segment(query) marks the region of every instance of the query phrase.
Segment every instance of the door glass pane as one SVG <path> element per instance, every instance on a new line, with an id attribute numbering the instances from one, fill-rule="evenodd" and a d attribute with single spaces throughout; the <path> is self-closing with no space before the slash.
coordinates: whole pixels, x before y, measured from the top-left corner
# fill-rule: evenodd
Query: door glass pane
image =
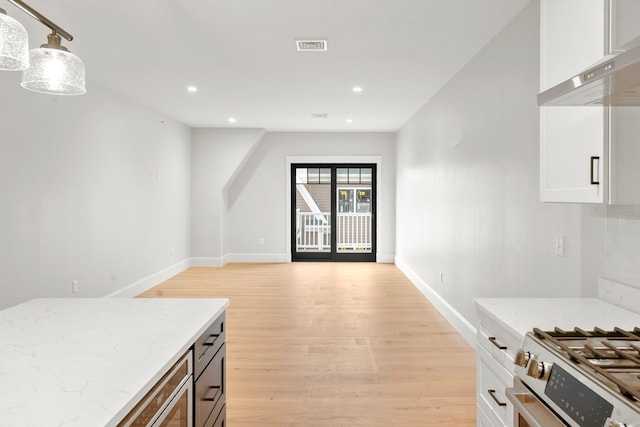
<path id="1" fill-rule="evenodd" d="M 371 213 L 371 190 L 362 188 L 356 191 L 356 213 Z"/>
<path id="2" fill-rule="evenodd" d="M 296 184 L 300 183 L 305 184 L 307 183 L 307 169 L 305 168 L 296 168 Z"/>
<path id="3" fill-rule="evenodd" d="M 353 189 L 344 189 L 340 188 L 342 189 L 338 189 L 338 213 L 349 213 L 353 212 L 354 197 L 353 196 Z"/>
<path id="4" fill-rule="evenodd" d="M 331 170 L 327 168 L 296 168 L 296 216 L 296 224 L 296 252 L 331 252 Z"/>
<path id="5" fill-rule="evenodd" d="M 360 168 L 349 168 L 349 183 L 354 184 L 359 184 L 360 182 Z"/>
<path id="6" fill-rule="evenodd" d="M 309 168 L 307 173 L 307 182 L 310 183 L 316 183 L 316 184 L 320 182 L 320 169 L 318 168 Z"/>
<path id="7" fill-rule="evenodd" d="M 339 184 L 348 184 L 349 180 L 348 179 L 348 169 L 346 168 L 337 168 L 336 173 L 336 182 Z"/>
<path id="8" fill-rule="evenodd" d="M 336 253 L 372 253 L 371 236 L 372 236 L 371 229 L 372 220 L 371 209 L 371 186 L 367 185 L 357 184 L 353 185 L 349 184 L 349 186 L 337 186 L 336 244 Z M 354 175 L 349 172 L 349 182 Z"/>
<path id="9" fill-rule="evenodd" d="M 372 169 L 370 168 L 364 168 L 360 169 L 361 173 L 360 176 L 361 178 L 360 183 L 363 184 L 372 184 Z"/>
<path id="10" fill-rule="evenodd" d="M 331 182 L 331 169 L 329 168 L 321 168 L 320 171 L 320 183 L 323 184 L 330 184 Z"/>

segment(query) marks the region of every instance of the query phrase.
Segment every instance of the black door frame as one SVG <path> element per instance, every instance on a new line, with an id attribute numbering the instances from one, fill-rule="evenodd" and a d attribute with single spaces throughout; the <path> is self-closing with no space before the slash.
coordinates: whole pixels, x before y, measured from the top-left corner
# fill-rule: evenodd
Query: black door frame
<path id="1" fill-rule="evenodd" d="M 290 190 L 291 194 L 291 218 L 290 222 L 291 238 L 291 258 L 293 262 L 300 261 L 319 261 L 342 262 L 376 262 L 377 235 L 376 231 L 377 193 L 377 163 L 331 163 L 291 163 L 290 174 L 291 186 Z M 372 200 L 371 207 L 371 253 L 337 253 L 336 248 L 336 238 L 337 240 L 336 227 L 337 221 L 335 220 L 337 212 L 336 200 L 337 188 L 336 172 L 338 168 L 372 168 L 371 196 Z M 331 168 L 331 215 L 332 219 L 331 224 L 331 250 L 328 252 L 296 252 L 296 168 Z"/>

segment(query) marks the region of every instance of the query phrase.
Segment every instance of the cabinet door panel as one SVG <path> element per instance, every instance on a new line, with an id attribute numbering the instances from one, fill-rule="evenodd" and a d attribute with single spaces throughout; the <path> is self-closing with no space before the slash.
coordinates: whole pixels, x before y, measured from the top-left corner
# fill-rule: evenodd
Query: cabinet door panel
<path id="1" fill-rule="evenodd" d="M 573 202 L 600 203 L 604 201 L 604 173 L 605 107 L 540 107 L 540 176 L 541 200 L 548 202 Z"/>
<path id="2" fill-rule="evenodd" d="M 611 113 L 610 174 L 609 202 L 613 204 L 626 205 L 640 205 L 640 107 L 613 107 Z"/>
<path id="3" fill-rule="evenodd" d="M 620 51 L 624 51 L 631 47 L 640 45 L 640 1 L 636 0 L 613 0 L 611 4 L 611 49 L 612 53 L 616 53 Z"/>
<path id="4" fill-rule="evenodd" d="M 541 0 L 541 62 L 540 87 L 542 91 L 570 78 L 602 59 L 605 53 L 605 16 L 606 6 L 604 0 Z"/>

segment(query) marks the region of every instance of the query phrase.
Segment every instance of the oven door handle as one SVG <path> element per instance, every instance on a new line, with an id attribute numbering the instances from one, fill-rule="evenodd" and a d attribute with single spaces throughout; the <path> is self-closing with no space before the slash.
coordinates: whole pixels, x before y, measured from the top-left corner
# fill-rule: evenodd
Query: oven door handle
<path id="1" fill-rule="evenodd" d="M 509 401 L 513 404 L 516 415 L 518 415 L 528 423 L 532 427 L 564 427 L 567 425 L 559 419 L 543 404 L 538 400 L 536 396 L 519 384 L 517 384 L 512 388 L 507 388 L 505 393 Z"/>

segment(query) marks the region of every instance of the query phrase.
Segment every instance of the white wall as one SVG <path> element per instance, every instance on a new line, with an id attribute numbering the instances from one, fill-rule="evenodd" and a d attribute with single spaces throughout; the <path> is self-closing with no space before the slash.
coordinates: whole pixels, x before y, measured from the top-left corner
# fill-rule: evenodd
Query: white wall
<path id="1" fill-rule="evenodd" d="M 476 297 L 582 296 L 582 206 L 566 204 L 546 204 L 539 202 L 538 108 L 536 102 L 536 90 L 538 86 L 539 15 L 537 2 L 531 2 L 418 112 L 397 134 L 397 262 L 419 287 L 468 322 L 474 322 L 475 316 L 472 299 Z M 566 241 L 565 257 L 554 256 L 555 234 L 564 234 Z"/>
<path id="2" fill-rule="evenodd" d="M 88 84 L 88 94 L 78 97 L 57 97 L 29 92 L 19 86 L 20 73 L 1 72 L 0 77 L 0 245 L 0 309 L 32 298 L 71 296 L 71 282 L 78 279 L 80 297 L 93 297 L 108 294 L 187 260 L 190 254 L 190 133 L 187 127 L 93 84 Z"/>
<path id="3" fill-rule="evenodd" d="M 219 266 L 223 264 L 223 257 L 225 248 L 226 210 L 228 188 L 242 170 L 253 151 L 259 144 L 264 134 L 262 129 L 192 129 L 191 136 L 192 140 L 191 203 L 191 255 L 195 266 Z"/>
<path id="4" fill-rule="evenodd" d="M 227 220 L 225 224 L 226 239 L 225 248 L 226 261 L 285 261 L 290 259 L 289 224 L 289 198 L 287 158 L 293 157 L 311 162 L 326 159 L 329 155 L 333 160 L 381 157 L 381 167 L 378 173 L 380 184 L 378 196 L 378 258 L 392 259 L 395 252 L 395 168 L 394 137 L 392 133 L 299 133 L 275 132 L 266 134 L 247 160 L 245 165 L 228 188 Z M 260 238 L 264 240 L 264 244 L 259 243 Z"/>

